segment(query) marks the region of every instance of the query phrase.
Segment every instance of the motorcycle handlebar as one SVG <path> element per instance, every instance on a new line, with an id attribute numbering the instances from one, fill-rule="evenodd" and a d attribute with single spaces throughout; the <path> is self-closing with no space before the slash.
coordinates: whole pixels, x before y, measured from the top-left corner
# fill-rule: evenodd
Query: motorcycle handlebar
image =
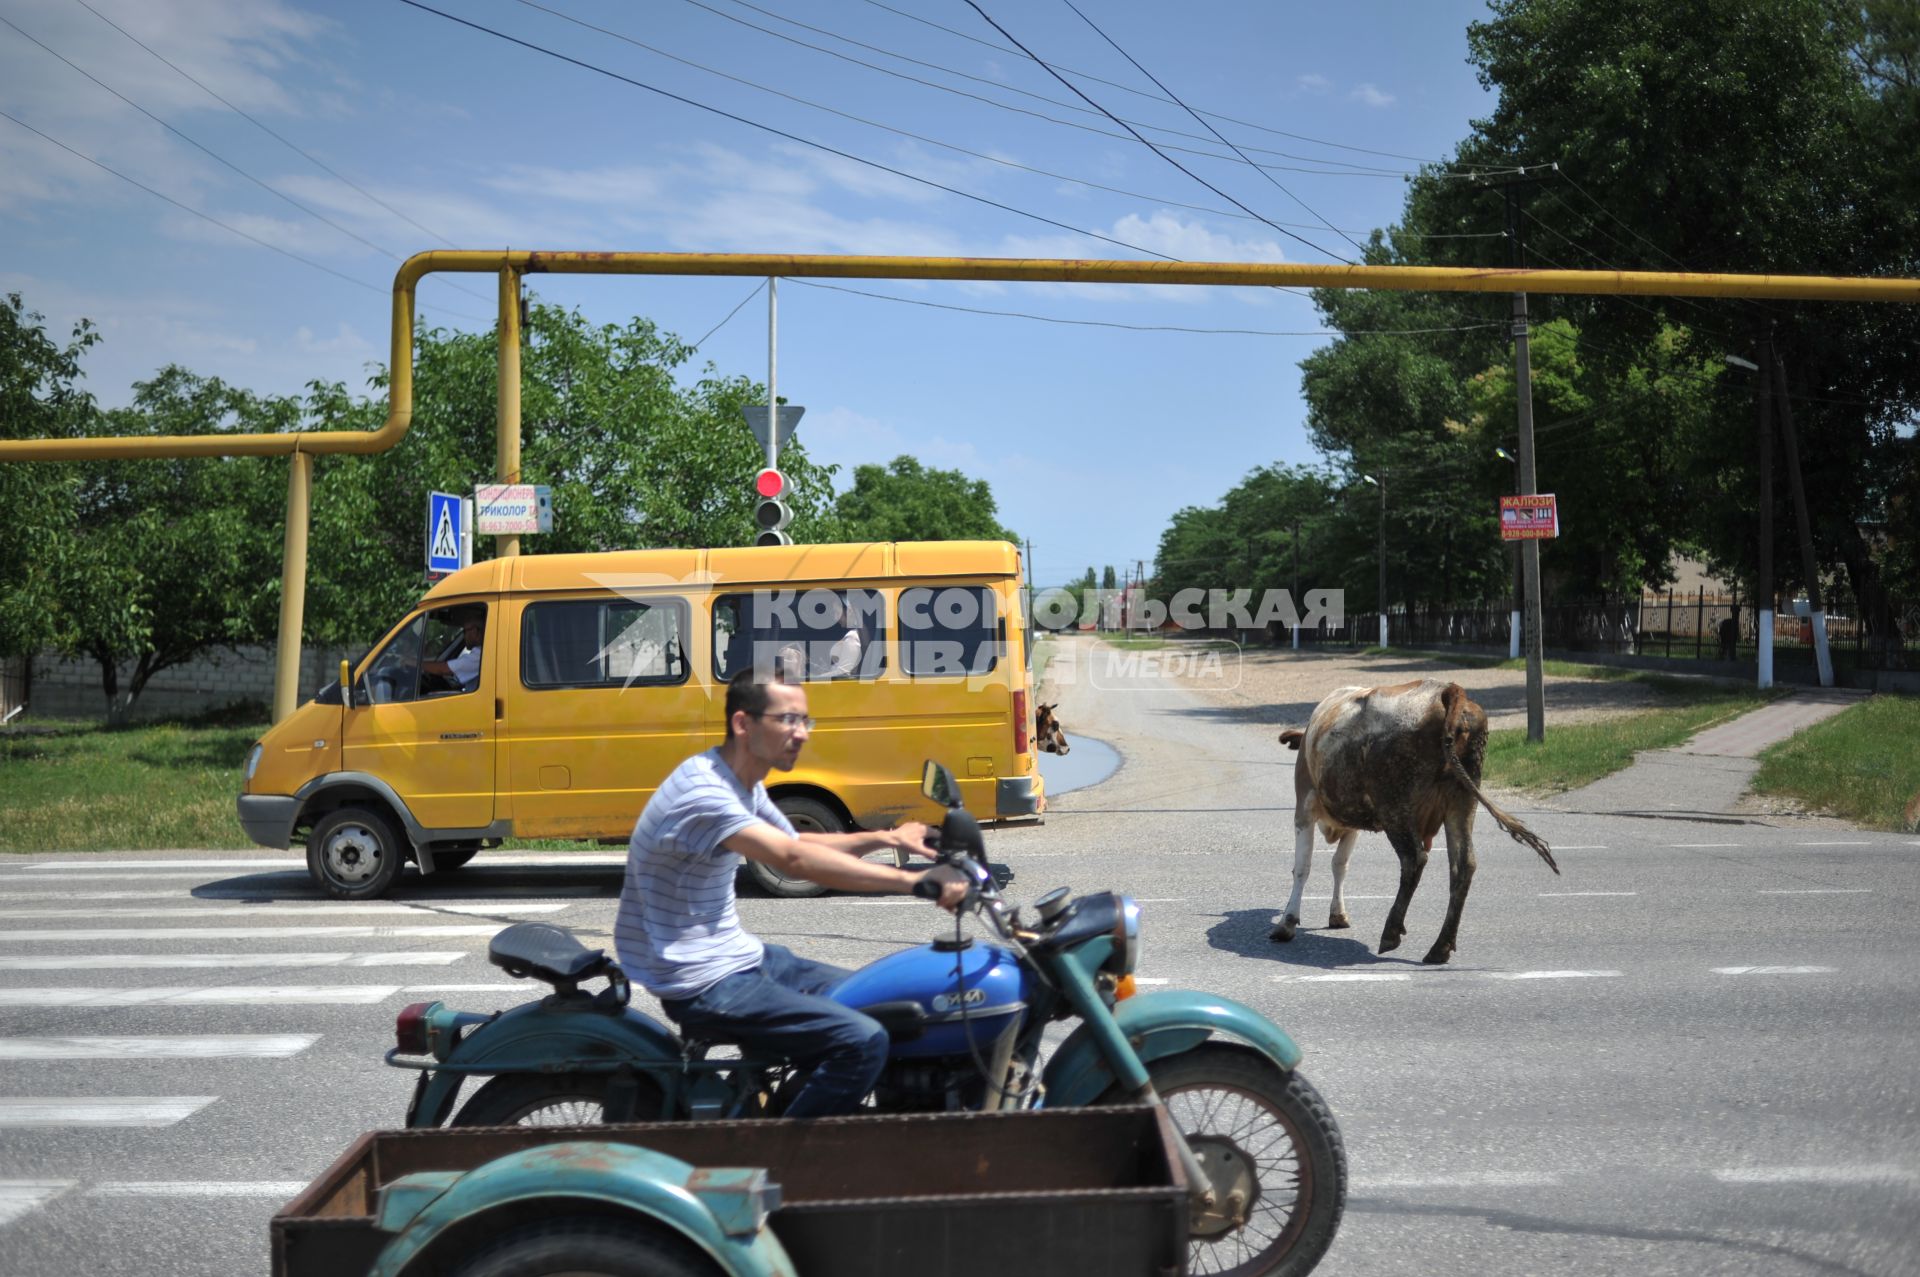
<path id="1" fill-rule="evenodd" d="M 958 869 L 948 864 L 939 864 L 923 873 L 914 883 L 912 889 L 913 894 L 925 899 L 938 900 L 944 883 L 957 881 L 971 885 L 969 878 Z"/>

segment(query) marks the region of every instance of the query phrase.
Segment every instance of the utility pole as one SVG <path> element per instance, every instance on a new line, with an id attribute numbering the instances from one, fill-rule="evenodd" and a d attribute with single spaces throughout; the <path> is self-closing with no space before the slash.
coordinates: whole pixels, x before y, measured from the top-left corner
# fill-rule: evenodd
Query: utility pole
<path id="1" fill-rule="evenodd" d="M 1809 602 L 1810 618 L 1819 682 L 1822 687 L 1833 686 L 1833 672 L 1826 630 L 1826 619 L 1820 588 L 1818 569 L 1811 538 L 1808 505 L 1802 477 L 1797 441 L 1783 364 L 1773 346 L 1770 335 L 1768 344 L 1775 396 L 1778 401 L 1779 417 Z"/>
<path id="2" fill-rule="evenodd" d="M 1299 558 L 1300 521 L 1297 515 L 1293 521 L 1291 542 L 1292 562 L 1292 601 L 1295 612 L 1295 620 L 1292 630 L 1292 648 L 1298 650 L 1300 646 L 1300 630 L 1299 611 L 1300 603 Z"/>
<path id="3" fill-rule="evenodd" d="M 1542 661 L 1542 621 L 1538 540 L 1528 539 L 1521 542 L 1524 600 L 1523 613 L 1527 668 L 1526 672 L 1528 739 L 1534 742 L 1544 741 L 1544 691 Z M 1512 330 L 1515 353 L 1520 495 L 1529 496 L 1537 493 L 1530 376 L 1528 303 L 1526 292 L 1513 293 Z M 1521 219 L 1517 188 L 1544 180 L 1521 178 L 1499 184 L 1505 196 L 1510 266 L 1518 269 L 1524 265 Z"/>
<path id="4" fill-rule="evenodd" d="M 521 279 L 518 269 L 507 267 L 499 271 L 499 319 L 497 336 L 496 483 L 517 484 L 521 481 Z M 512 557 L 520 554 L 520 538 L 518 534 L 500 536 L 495 543 L 497 557 Z"/>
<path id="5" fill-rule="evenodd" d="M 1375 483 L 1379 491 L 1378 547 L 1378 641 L 1381 648 L 1387 648 L 1389 639 L 1387 609 L 1386 534 L 1386 471 L 1384 467 Z"/>

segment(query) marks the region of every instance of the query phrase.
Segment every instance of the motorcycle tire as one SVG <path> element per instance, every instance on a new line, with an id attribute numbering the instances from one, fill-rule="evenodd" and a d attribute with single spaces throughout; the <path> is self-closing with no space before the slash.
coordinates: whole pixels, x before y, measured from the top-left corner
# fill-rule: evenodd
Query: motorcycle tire
<path id="1" fill-rule="evenodd" d="M 604 1117 L 604 1096 L 609 1077 L 602 1074 L 551 1075 L 525 1074 L 501 1074 L 485 1082 L 461 1108 L 448 1125 L 455 1127 L 528 1125 L 533 1126 L 601 1125 Z M 650 1078 L 636 1078 L 637 1092 L 632 1119 L 636 1121 L 658 1120 L 664 1109 L 664 1095 Z"/>
<path id="2" fill-rule="evenodd" d="M 1332 1242 L 1344 1210 L 1348 1172 L 1343 1140 L 1328 1105 L 1301 1074 L 1284 1072 L 1268 1060 L 1242 1047 L 1210 1042 L 1186 1053 L 1152 1062 L 1147 1071 L 1176 1124 L 1202 1154 L 1237 1151 L 1246 1164 L 1258 1167 L 1259 1188 L 1246 1227 L 1226 1230 L 1207 1238 L 1196 1228 L 1190 1238 L 1187 1271 L 1227 1274 L 1231 1277 L 1302 1277 L 1316 1266 Z M 1101 1104 L 1135 1103 L 1131 1094 L 1116 1085 L 1099 1100 Z"/>
<path id="3" fill-rule="evenodd" d="M 562 1274 L 581 1274 L 596 1277 L 713 1277 L 716 1271 L 693 1243 L 663 1227 L 648 1227 L 622 1220 L 591 1217 L 562 1217 L 524 1225 L 506 1233 L 454 1270 L 456 1277 L 558 1277 Z"/>

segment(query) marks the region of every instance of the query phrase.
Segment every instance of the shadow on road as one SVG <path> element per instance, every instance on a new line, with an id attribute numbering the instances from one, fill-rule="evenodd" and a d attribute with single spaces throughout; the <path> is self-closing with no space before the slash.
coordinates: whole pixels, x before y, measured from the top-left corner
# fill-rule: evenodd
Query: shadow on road
<path id="1" fill-rule="evenodd" d="M 1208 943 L 1214 948 L 1246 957 L 1274 962 L 1278 966 L 1322 970 L 1365 966 L 1421 968 L 1419 961 L 1396 954 L 1382 956 L 1374 953 L 1370 942 L 1351 929 L 1331 930 L 1303 925 L 1290 943 L 1271 941 L 1270 933 L 1279 916 L 1279 910 L 1236 910 L 1225 914 L 1207 932 Z"/>

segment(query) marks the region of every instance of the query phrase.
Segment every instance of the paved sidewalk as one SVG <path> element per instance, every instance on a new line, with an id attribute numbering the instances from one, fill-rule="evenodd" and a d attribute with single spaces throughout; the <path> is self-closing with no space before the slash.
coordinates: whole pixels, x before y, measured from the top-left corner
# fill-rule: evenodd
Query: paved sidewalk
<path id="1" fill-rule="evenodd" d="M 1867 693 L 1850 689 L 1798 688 L 1776 702 L 1703 732 L 1674 749 L 1641 752 L 1630 766 L 1585 787 L 1556 796 L 1551 805 L 1568 811 L 1607 814 L 1651 814 L 1731 817 L 1737 814 L 1763 749 L 1864 699 Z"/>

